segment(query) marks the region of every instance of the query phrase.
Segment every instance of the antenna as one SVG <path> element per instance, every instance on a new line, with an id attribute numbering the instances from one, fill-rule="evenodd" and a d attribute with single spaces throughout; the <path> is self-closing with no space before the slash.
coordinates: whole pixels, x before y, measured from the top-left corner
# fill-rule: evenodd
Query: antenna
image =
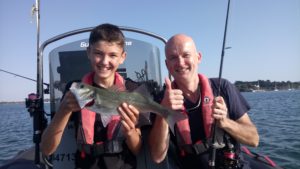
<path id="1" fill-rule="evenodd" d="M 31 13 L 31 19 L 30 23 L 32 23 L 34 18 L 34 16 L 36 13 L 38 9 L 37 5 L 35 4 L 33 4 L 31 8 L 30 15 Z"/>

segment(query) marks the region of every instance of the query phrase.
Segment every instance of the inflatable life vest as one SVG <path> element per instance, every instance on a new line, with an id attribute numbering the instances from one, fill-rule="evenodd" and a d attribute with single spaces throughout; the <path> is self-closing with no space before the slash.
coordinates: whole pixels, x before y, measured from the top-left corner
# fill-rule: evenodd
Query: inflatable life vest
<path id="1" fill-rule="evenodd" d="M 180 121 L 176 123 L 176 135 L 177 143 L 180 147 L 181 155 L 184 156 L 186 152 L 187 153 L 194 153 L 199 154 L 204 152 L 208 150 L 209 149 L 209 145 L 212 137 L 212 123 L 213 125 L 212 111 L 211 106 L 212 108 L 214 96 L 212 89 L 210 85 L 209 79 L 205 76 L 201 74 L 198 75 L 199 79 L 199 82 L 201 86 L 201 96 L 200 96 L 202 101 L 201 105 L 203 124 L 205 136 L 206 140 L 198 140 L 194 145 L 192 142 L 190 130 L 189 120 L 188 118 Z M 222 137 L 224 132 L 219 129 L 218 127 L 217 133 L 218 131 L 217 138 L 220 145 L 223 141 Z M 176 83 L 173 82 L 174 87 L 177 88 Z M 188 112 L 184 109 L 183 113 L 187 114 Z"/>
<path id="2" fill-rule="evenodd" d="M 102 120 L 97 118 L 96 117 L 96 113 L 85 108 L 83 108 L 79 116 L 79 124 L 77 132 L 77 142 L 78 150 L 84 153 L 90 154 L 96 156 L 105 153 L 118 153 L 122 151 L 122 145 L 124 138 L 120 129 L 121 125 L 120 120 L 120 115 L 113 115 L 110 120 L 107 126 L 107 141 L 103 142 L 99 142 L 95 143 L 94 140 L 94 125 L 96 120 Z M 115 80 L 114 84 L 118 89 L 123 90 L 125 89 L 124 83 L 124 79 L 117 73 L 115 73 Z M 91 85 L 93 84 L 93 78 L 95 73 L 92 72 L 87 74 L 83 77 L 82 82 Z"/>

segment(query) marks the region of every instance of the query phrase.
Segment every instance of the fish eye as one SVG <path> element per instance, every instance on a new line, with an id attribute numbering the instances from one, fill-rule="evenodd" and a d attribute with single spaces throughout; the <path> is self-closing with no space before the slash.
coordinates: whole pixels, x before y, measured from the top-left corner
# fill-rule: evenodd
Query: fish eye
<path id="1" fill-rule="evenodd" d="M 84 89 L 84 85 L 82 83 L 79 87 L 82 89 L 83 87 Z"/>

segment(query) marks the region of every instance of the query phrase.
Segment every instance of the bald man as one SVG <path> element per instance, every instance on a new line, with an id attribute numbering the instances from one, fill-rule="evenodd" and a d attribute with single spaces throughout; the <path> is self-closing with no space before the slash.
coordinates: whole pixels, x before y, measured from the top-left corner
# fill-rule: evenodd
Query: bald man
<path id="1" fill-rule="evenodd" d="M 204 75 L 197 72 L 202 59 L 201 53 L 197 51 L 196 46 L 192 38 L 183 34 L 177 34 L 170 38 L 165 47 L 165 52 L 166 58 L 165 62 L 169 72 L 175 80 L 171 82 L 167 77 L 165 80 L 165 89 L 161 96 L 160 103 L 165 106 L 183 113 L 187 115 L 187 119 L 177 122 L 175 126 L 175 133 L 170 133 L 168 124 L 162 117 L 156 116 L 150 133 L 149 142 L 151 157 L 155 162 L 160 163 L 168 155 L 177 168 L 182 168 L 186 169 L 191 168 L 209 168 L 209 161 L 210 147 L 213 133 L 212 130 L 212 125 L 215 120 L 218 130 L 217 138 L 221 140 L 219 146 L 224 148 L 218 149 L 216 154 L 216 168 L 225 167 L 248 168 L 248 165 L 240 153 L 240 143 L 254 147 L 258 146 L 259 140 L 259 136 L 256 128 L 249 117 L 247 112 L 251 109 L 249 105 L 233 84 L 222 78 L 220 85 L 220 96 L 217 96 L 219 83 L 218 78 L 208 78 Z"/>

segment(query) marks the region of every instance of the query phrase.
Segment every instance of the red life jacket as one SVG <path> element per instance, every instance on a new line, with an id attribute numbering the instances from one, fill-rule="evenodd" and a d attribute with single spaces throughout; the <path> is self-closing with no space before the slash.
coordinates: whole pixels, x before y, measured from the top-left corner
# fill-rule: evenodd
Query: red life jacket
<path id="1" fill-rule="evenodd" d="M 213 92 L 210 85 L 209 79 L 205 76 L 199 73 L 198 78 L 199 76 L 199 81 L 201 88 L 201 101 L 202 101 L 201 105 L 202 113 L 203 125 L 206 138 L 209 139 L 212 137 L 212 126 L 213 122 L 212 113 L 211 105 L 212 107 L 214 97 Z M 177 141 L 178 144 L 181 148 L 189 146 L 193 144 L 192 142 L 190 130 L 189 119 L 187 118 L 176 123 L 177 129 L 176 135 Z M 199 140 L 198 142 L 197 140 L 197 144 L 201 144 L 203 140 Z M 183 113 L 187 114 L 186 110 L 183 110 Z M 182 151 L 181 153 L 184 153 L 182 148 Z M 177 85 L 173 82 L 175 86 Z M 203 146 L 206 147 L 208 146 Z"/>
<path id="2" fill-rule="evenodd" d="M 90 153 L 94 150 L 89 150 L 91 149 L 88 145 L 95 147 L 95 145 L 101 145 L 102 147 L 103 142 L 98 143 L 94 143 L 94 126 L 96 119 L 96 113 L 85 108 L 84 107 L 81 111 L 80 116 L 80 122 L 79 127 L 77 133 L 77 142 L 79 150 L 85 151 L 86 153 Z M 107 126 L 107 139 L 108 141 L 112 141 L 116 138 L 112 138 L 117 135 L 118 130 L 116 130 L 118 125 L 120 125 L 120 116 L 118 115 L 113 115 L 110 120 L 110 121 Z M 114 84 L 118 89 L 123 90 L 125 89 L 124 80 L 121 75 L 119 75 L 116 71 L 115 75 L 115 79 Z M 91 85 L 93 84 L 93 78 L 95 73 L 93 72 L 92 72 L 87 74 L 82 78 L 82 82 Z M 114 150 L 108 150 L 108 152 L 114 152 Z M 115 145 L 117 146 L 121 146 L 122 148 L 122 145 Z M 114 147 L 111 148 L 114 149 Z M 114 142 L 113 145 L 115 144 Z M 110 147 L 112 146 L 107 146 Z"/>

